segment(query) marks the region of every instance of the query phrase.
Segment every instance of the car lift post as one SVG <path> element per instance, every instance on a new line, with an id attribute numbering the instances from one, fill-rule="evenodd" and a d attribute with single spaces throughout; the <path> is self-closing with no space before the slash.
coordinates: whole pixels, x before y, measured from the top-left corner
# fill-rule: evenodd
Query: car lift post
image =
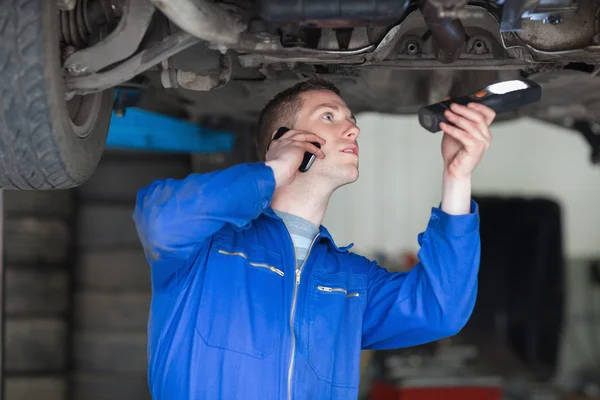
<path id="1" fill-rule="evenodd" d="M 191 121 L 143 109 L 138 107 L 144 92 L 136 88 L 117 88 L 115 94 L 112 116 L 106 143 L 107 148 L 127 150 L 187 153 L 225 153 L 230 152 L 235 148 L 236 136 L 233 132 L 215 130 L 202 126 Z"/>
<path id="2" fill-rule="evenodd" d="M 106 143 L 106 148 L 126 149 L 133 150 L 190 153 L 212 153 L 231 152 L 234 148 L 237 136 L 231 132 L 214 130 L 185 120 L 149 111 L 125 104 L 129 101 L 135 103 L 135 99 L 131 100 L 126 98 L 130 93 L 120 90 L 115 102 L 115 109 L 112 116 Z"/>

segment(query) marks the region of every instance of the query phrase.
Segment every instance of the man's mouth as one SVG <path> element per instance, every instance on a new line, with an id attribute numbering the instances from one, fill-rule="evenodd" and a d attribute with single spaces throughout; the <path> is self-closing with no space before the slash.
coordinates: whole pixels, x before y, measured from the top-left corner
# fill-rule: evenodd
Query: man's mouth
<path id="1" fill-rule="evenodd" d="M 348 146 L 341 150 L 341 152 L 351 154 L 358 156 L 358 146 L 352 145 L 354 146 Z"/>

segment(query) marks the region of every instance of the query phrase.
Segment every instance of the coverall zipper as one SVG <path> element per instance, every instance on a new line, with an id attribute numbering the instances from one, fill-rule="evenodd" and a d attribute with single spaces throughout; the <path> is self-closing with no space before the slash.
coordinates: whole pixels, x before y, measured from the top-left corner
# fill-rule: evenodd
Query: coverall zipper
<path id="1" fill-rule="evenodd" d="M 292 400 L 292 379 L 295 356 L 296 340 L 294 329 L 294 320 L 298 289 L 300 282 L 302 270 L 309 256 L 316 239 L 320 236 L 320 232 L 314 238 L 309 248 L 306 256 L 299 268 L 296 268 L 294 290 L 290 315 L 290 325 L 292 340 L 290 362 L 288 372 L 288 400 Z M 292 237 L 284 223 L 285 229 L 294 248 L 294 265 L 297 265 L 297 259 Z"/>

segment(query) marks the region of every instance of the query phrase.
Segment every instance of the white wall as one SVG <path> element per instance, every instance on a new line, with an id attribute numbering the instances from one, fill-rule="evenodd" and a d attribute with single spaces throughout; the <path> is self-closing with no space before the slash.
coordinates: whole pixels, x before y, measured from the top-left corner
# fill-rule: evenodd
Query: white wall
<path id="1" fill-rule="evenodd" d="M 438 205 L 441 198 L 441 175 L 440 134 L 433 135 L 421 128 L 415 117 L 363 114 L 358 117 L 362 132 L 359 139 L 361 176 L 357 182 L 341 189 L 333 196 L 324 222 L 339 244 L 354 242 L 356 251 L 369 255 L 376 250 L 395 253 L 405 250 L 417 250 L 416 235 L 426 227 L 431 207 Z M 473 191 L 478 194 L 500 194 L 532 196 L 548 196 L 560 202 L 563 207 L 565 250 L 568 258 L 600 257 L 600 166 L 593 166 L 589 161 L 590 148 L 578 133 L 533 120 L 523 119 L 515 122 L 492 125 L 493 143 L 479 166 L 473 179 Z"/>

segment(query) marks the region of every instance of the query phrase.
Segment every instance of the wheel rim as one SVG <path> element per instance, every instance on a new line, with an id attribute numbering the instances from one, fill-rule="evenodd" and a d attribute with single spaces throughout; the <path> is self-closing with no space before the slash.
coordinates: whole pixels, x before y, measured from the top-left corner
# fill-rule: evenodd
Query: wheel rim
<path id="1" fill-rule="evenodd" d="M 83 96 L 77 95 L 67 101 L 67 107 L 72 128 L 77 136 L 82 139 L 88 137 L 93 129 L 101 107 L 102 93 L 96 93 Z"/>
<path id="2" fill-rule="evenodd" d="M 65 46 L 62 50 L 63 57 L 62 62 L 74 51 L 98 43 L 108 35 L 107 28 L 103 23 L 108 22 L 114 23 L 116 16 L 112 13 L 116 10 L 108 5 L 108 0 L 97 3 L 101 6 L 101 10 L 95 10 L 95 19 L 91 19 L 89 0 L 78 0 L 74 9 L 70 11 L 60 11 L 60 33 L 61 41 Z M 103 92 L 81 96 L 76 95 L 66 101 L 71 127 L 79 139 L 85 139 L 91 134 L 97 122 L 102 106 Z"/>

